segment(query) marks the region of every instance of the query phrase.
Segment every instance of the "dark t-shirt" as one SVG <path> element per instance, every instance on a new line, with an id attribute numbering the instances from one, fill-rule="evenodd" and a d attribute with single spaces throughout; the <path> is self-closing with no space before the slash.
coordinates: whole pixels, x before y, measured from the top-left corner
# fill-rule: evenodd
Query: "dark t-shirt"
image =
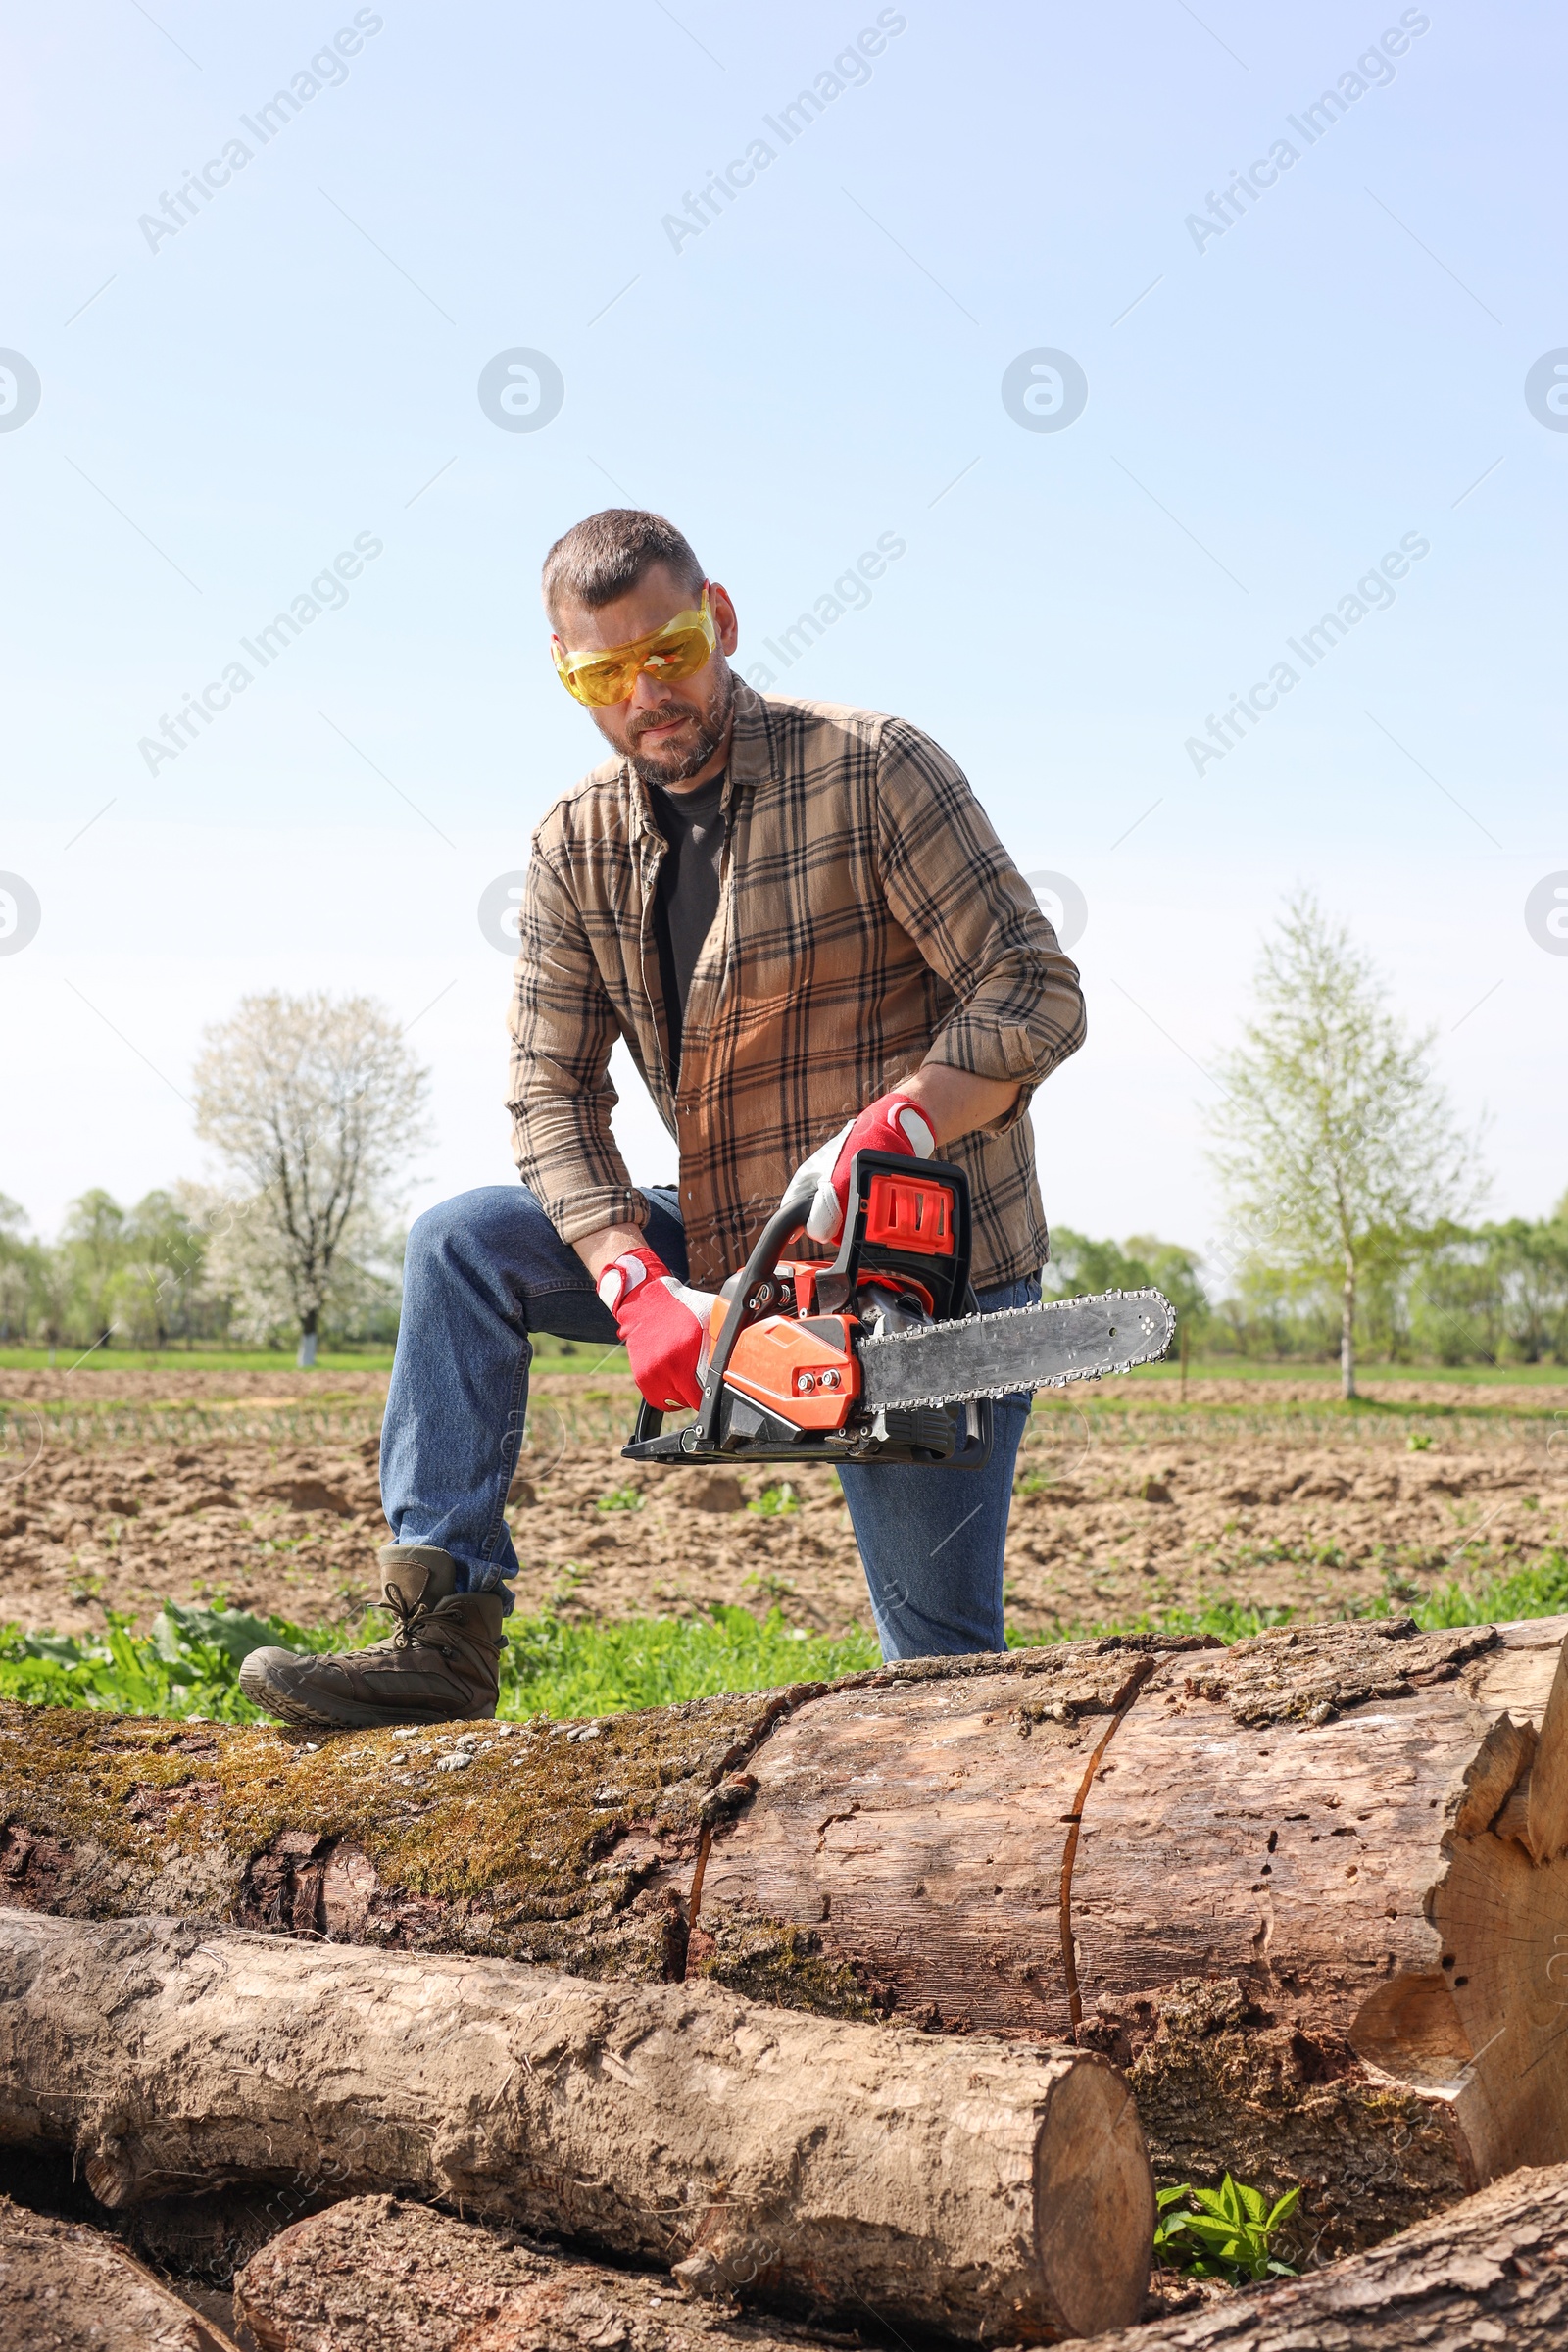
<path id="1" fill-rule="evenodd" d="M 649 790 L 653 815 L 667 845 L 660 873 L 655 912 L 662 979 L 671 1047 L 671 1075 L 678 1078 L 685 1006 L 695 964 L 718 910 L 724 825 L 720 808 L 725 780 L 723 774 L 696 788 L 672 792 L 657 785 Z"/>

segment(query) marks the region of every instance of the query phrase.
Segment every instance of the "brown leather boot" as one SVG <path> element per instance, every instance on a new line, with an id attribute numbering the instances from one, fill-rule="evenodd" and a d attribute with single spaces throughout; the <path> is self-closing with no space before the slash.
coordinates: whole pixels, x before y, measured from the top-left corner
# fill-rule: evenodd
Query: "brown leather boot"
<path id="1" fill-rule="evenodd" d="M 503 1642 L 503 1603 L 499 1593 L 457 1593 L 456 1567 L 449 1554 L 434 1546 L 386 1544 L 379 1552 L 385 1601 L 399 1621 L 393 1637 L 363 1649 L 331 1654 L 295 1653 L 277 1646 L 255 1649 L 242 1661 L 239 1686 L 248 1699 L 280 1720 L 313 1729 L 358 1728 L 493 1718 L 499 1696 L 498 1664 Z"/>

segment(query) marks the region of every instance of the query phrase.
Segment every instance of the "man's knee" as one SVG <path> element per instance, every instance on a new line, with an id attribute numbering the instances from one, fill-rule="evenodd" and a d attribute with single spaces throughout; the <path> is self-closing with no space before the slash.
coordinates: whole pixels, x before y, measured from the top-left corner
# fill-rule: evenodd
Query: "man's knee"
<path id="1" fill-rule="evenodd" d="M 540 1247 L 562 1247 L 540 1203 L 524 1187 L 477 1187 L 434 1205 L 416 1218 L 408 1236 L 405 1279 L 412 1281 L 451 1266 L 472 1266 L 477 1261 L 514 1261 Z"/>

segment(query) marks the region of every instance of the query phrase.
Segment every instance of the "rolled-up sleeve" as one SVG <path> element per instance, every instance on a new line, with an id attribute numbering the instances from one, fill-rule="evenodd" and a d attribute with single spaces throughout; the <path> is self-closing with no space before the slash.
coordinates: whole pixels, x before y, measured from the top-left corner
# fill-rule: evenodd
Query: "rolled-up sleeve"
<path id="1" fill-rule="evenodd" d="M 934 1033 L 926 1059 L 1020 1088 L 1016 1102 L 983 1132 L 1001 1135 L 1022 1118 L 1035 1088 L 1085 1041 L 1086 1015 L 1078 973 L 959 769 L 929 738 L 899 720 L 884 726 L 878 760 L 878 853 L 889 909 L 956 1001 Z"/>
<path id="2" fill-rule="evenodd" d="M 538 1199 L 563 1239 L 570 1244 L 610 1224 L 646 1225 L 648 1203 L 634 1187 L 612 1137 L 611 1119 L 618 1098 L 609 1076 L 609 1059 L 620 1029 L 592 951 L 582 913 L 535 836 L 518 921 L 519 949 L 509 1019 L 512 1040 L 508 1106 L 513 1124 L 514 1153 L 520 1177 Z"/>

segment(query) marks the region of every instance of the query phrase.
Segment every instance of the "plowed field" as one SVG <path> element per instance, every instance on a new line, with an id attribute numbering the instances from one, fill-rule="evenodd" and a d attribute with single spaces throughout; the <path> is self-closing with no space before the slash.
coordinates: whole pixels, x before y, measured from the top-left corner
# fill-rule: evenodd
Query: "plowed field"
<path id="1" fill-rule="evenodd" d="M 1043 1629 L 1099 1623 L 1211 1597 L 1326 1611 L 1527 1566 L 1568 1544 L 1568 1388 L 1472 1388 L 1418 1381 L 1388 1386 L 1348 1412 L 1318 1382 L 1195 1381 L 1183 1406 L 1172 1383 L 1132 1379 L 1038 1403 L 1020 1464 L 1007 1554 L 1009 1620 Z M 0 1619 L 67 1633 L 98 1628 L 111 1607 L 149 1621 L 163 1598 L 220 1600 L 313 1624 L 338 1618 L 371 1593 L 381 1522 L 374 1461 L 385 1375 L 118 1371 L 112 1366 L 65 1375 L 0 1371 L 10 1441 L 0 1466 Z M 617 1449 L 635 1401 L 625 1381 L 550 1371 L 535 1382 L 535 1416 L 509 1513 L 521 1562 L 518 1606 L 599 1618 L 694 1610 L 721 1600 L 762 1611 L 776 1601 L 793 1624 L 833 1633 L 867 1615 L 858 1554 L 832 1474 L 661 1472 L 624 1464 Z"/>

